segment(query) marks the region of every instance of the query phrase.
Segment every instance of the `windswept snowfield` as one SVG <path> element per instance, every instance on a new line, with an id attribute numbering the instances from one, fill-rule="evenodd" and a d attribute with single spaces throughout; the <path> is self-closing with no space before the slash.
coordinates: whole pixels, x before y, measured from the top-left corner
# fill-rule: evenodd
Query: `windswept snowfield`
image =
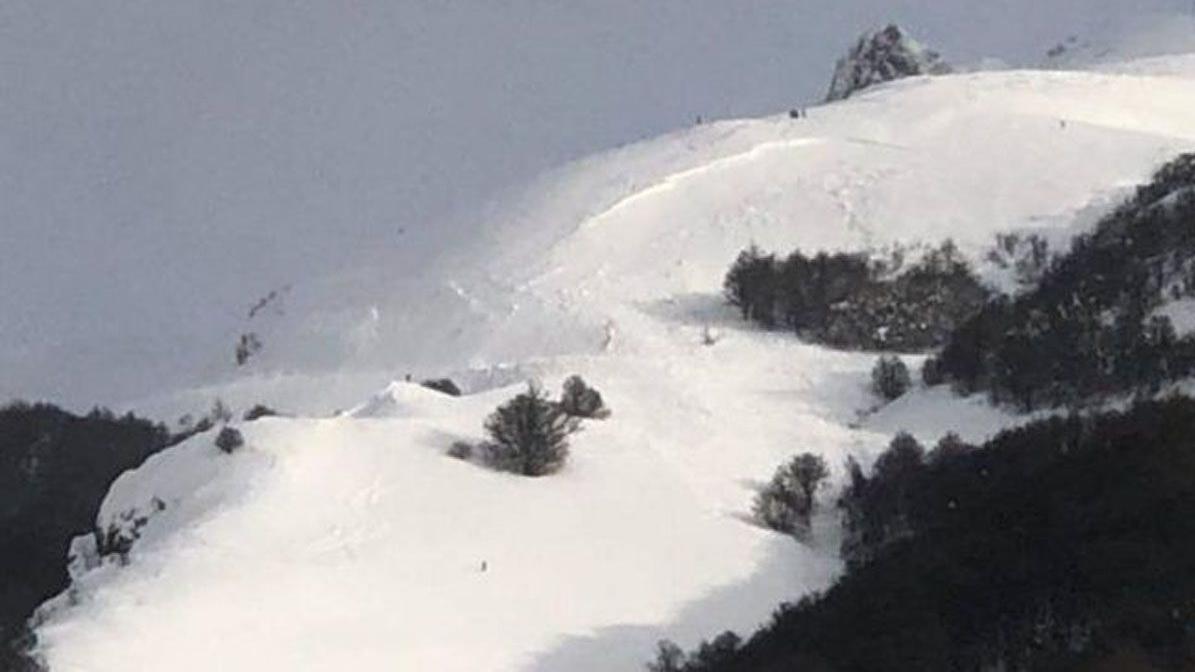
<path id="1" fill-rule="evenodd" d="M 206 408 L 217 395 L 239 411 L 261 401 L 297 415 L 242 424 L 247 448 L 229 456 L 213 447 L 213 433 L 196 436 L 119 478 L 102 508 L 102 526 L 133 510 L 150 518 L 126 565 L 90 563 L 86 539 L 75 542 L 74 587 L 43 609 L 38 649 L 54 672 L 333 670 L 568 672 L 637 670 L 665 636 L 687 647 L 728 628 L 744 633 L 767 619 L 780 600 L 825 587 L 839 570 L 832 496 L 848 454 L 867 462 L 901 428 L 931 442 L 948 430 L 979 439 L 1016 420 L 976 399 L 955 399 L 943 390 L 921 390 L 878 412 L 866 385 L 875 354 L 836 352 L 745 325 L 721 300 L 720 281 L 736 253 L 752 242 L 776 251 L 861 248 L 953 238 L 993 283 L 1003 279 L 981 261 L 996 232 L 1033 231 L 1063 241 L 1168 158 L 1195 145 L 1195 60 L 1178 55 L 1085 72 L 1011 71 L 904 80 L 807 113 L 701 125 L 569 165 L 488 214 L 484 237 L 438 261 L 430 275 L 404 279 L 401 268 L 375 267 L 287 291 L 278 305 L 245 323 L 266 345 L 241 379 L 136 402 L 132 407 L 168 418 Z M 495 472 L 445 455 L 454 440 L 480 440 L 485 415 L 535 377 L 553 392 L 574 372 L 601 390 L 614 415 L 586 423 L 561 474 L 535 480 Z M 753 491 L 781 461 L 803 450 L 823 454 L 835 472 L 810 546 L 749 523 Z M 400 380 L 451 374 L 470 394 L 455 399 Z"/>

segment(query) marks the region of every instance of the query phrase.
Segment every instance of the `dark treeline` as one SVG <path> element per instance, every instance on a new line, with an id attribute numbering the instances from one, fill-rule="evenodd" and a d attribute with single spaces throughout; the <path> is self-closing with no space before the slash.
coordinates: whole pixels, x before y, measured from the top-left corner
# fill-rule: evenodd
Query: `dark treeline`
<path id="1" fill-rule="evenodd" d="M 0 407 L 0 670 L 36 670 L 20 649 L 27 643 L 26 620 L 39 605 L 68 587 L 67 552 L 72 537 L 94 532 L 99 507 L 113 480 L 121 473 L 136 466 L 171 442 L 165 427 L 128 415 L 120 418 L 101 408 L 81 417 L 47 404 L 18 404 Z"/>
<path id="2" fill-rule="evenodd" d="M 1023 670 L 1191 670 L 1195 662 L 1195 400 L 1176 398 L 1138 404 L 1127 411 L 1091 417 L 1053 418 L 1003 433 L 979 448 L 950 437 L 928 452 L 908 435 L 898 436 L 868 477 L 854 465 L 843 500 L 847 572 L 829 591 L 780 608 L 771 623 L 746 642 L 723 635 L 720 646 L 686 656 L 667 643 L 650 669 L 668 672 L 813 672 Z"/>
<path id="3" fill-rule="evenodd" d="M 906 269 L 899 253 L 886 263 L 872 263 L 865 254 L 822 253 L 809 257 L 797 250 L 782 260 L 753 246 L 740 254 L 724 280 L 726 298 L 740 309 L 743 317 L 769 328 L 782 326 L 810 339 L 837 347 L 914 351 L 942 345 L 954 328 L 980 309 L 988 295 L 952 243 L 948 241 Z"/>
<path id="4" fill-rule="evenodd" d="M 1151 313 L 1163 302 L 1195 294 L 1195 155 L 1184 155 L 1162 167 L 1150 182 L 1099 223 L 1093 233 L 1076 238 L 1069 253 L 1055 258 L 1033 290 L 1014 298 L 997 297 L 953 333 L 939 357 L 928 364 L 926 382 L 950 381 L 964 392 L 988 391 L 995 401 L 1015 403 L 1023 409 L 1076 403 L 1094 396 L 1137 390 L 1155 391 L 1163 382 L 1187 376 L 1195 369 L 1195 337 L 1178 337 L 1168 318 Z"/>

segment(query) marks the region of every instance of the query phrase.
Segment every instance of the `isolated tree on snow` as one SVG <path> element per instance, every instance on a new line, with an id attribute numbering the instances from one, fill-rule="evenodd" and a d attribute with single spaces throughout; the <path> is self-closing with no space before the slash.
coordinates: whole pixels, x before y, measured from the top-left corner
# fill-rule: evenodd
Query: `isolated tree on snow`
<path id="1" fill-rule="evenodd" d="M 244 445 L 244 440 L 240 431 L 231 427 L 225 426 L 218 434 L 215 440 L 215 444 L 221 451 L 231 454 Z"/>
<path id="2" fill-rule="evenodd" d="M 809 529 L 811 516 L 815 506 L 816 490 L 829 474 L 823 458 L 806 452 L 778 468 L 771 481 L 757 496 L 754 506 L 754 513 L 759 522 L 775 530 L 792 534 L 801 534 Z"/>
<path id="3" fill-rule="evenodd" d="M 601 394 L 595 389 L 591 387 L 578 375 L 573 375 L 564 382 L 560 404 L 560 408 L 569 416 L 594 419 L 604 419 L 610 415 L 610 411 L 605 405 Z"/>
<path id="4" fill-rule="evenodd" d="M 911 385 L 911 377 L 905 364 L 897 356 L 881 356 L 872 370 L 872 388 L 875 393 L 886 401 L 891 401 L 905 394 Z"/>
<path id="5" fill-rule="evenodd" d="M 527 390 L 499 407 L 486 421 L 485 428 L 492 440 L 485 447 L 488 463 L 496 468 L 528 476 L 540 476 L 557 471 L 566 461 L 568 454 L 567 437 L 579 428 L 579 420 L 570 416 L 549 400 L 538 385 L 531 383 Z"/>

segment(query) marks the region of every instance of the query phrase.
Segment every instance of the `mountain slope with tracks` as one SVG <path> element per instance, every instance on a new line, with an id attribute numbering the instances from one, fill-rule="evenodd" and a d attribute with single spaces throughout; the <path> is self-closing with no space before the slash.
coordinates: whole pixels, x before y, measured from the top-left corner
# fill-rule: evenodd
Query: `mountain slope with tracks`
<path id="1" fill-rule="evenodd" d="M 899 428 L 930 440 L 951 429 L 974 441 L 1018 420 L 978 399 L 958 399 L 941 389 L 922 389 L 875 413 L 866 380 L 876 354 L 835 351 L 742 324 L 720 296 L 722 277 L 737 252 L 753 242 L 766 249 L 853 250 L 953 239 L 983 275 L 995 273 L 982 261 L 997 232 L 1035 232 L 1063 241 L 1173 154 L 1195 147 L 1195 70 L 1170 61 L 1128 74 L 1011 71 L 901 80 L 810 111 L 807 117 L 727 121 L 698 126 L 569 165 L 488 214 L 485 235 L 439 260 L 433 272 L 415 279 L 384 265 L 292 288 L 282 309 L 246 322 L 265 347 L 237 376 L 132 404 L 162 418 L 207 405 L 217 395 L 238 411 L 260 401 L 297 414 L 242 423 L 247 447 L 229 456 L 213 447 L 214 432 L 199 434 L 118 479 L 103 506 L 99 526 L 145 517 L 126 562 L 103 562 L 83 538 L 75 544 L 74 586 L 39 614 L 37 650 L 52 670 L 166 670 L 367 669 L 534 671 L 636 669 L 663 636 L 687 645 L 723 629 L 752 630 L 783 600 L 825 587 L 839 571 L 834 513 L 825 505 L 807 546 L 749 523 L 753 492 L 782 460 L 805 450 L 825 456 L 839 484 L 847 455 L 867 463 Z M 560 474 L 536 480 L 496 473 L 444 455 L 456 440 L 480 440 L 485 416 L 534 376 L 554 391 L 573 372 L 600 388 L 614 414 L 575 435 L 571 461 Z M 451 375 L 467 392 L 457 399 L 399 381 L 405 376 Z"/>

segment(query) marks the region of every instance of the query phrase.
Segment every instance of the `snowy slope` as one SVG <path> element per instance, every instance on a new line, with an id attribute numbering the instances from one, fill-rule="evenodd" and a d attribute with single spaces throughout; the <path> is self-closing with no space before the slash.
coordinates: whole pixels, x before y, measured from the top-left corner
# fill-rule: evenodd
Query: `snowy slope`
<path id="1" fill-rule="evenodd" d="M 1189 53 L 1195 49 L 1195 15 L 1189 12 L 1155 12 L 1143 11 L 1129 21 L 1108 23 L 1096 28 L 1089 26 L 1087 31 L 1070 35 L 1048 50 L 1044 63 L 1047 69 L 1089 69 L 1100 70 L 1115 69 L 1125 62 L 1159 57 L 1166 58 Z"/>
<path id="2" fill-rule="evenodd" d="M 534 358 L 602 349 L 613 313 L 628 305 L 716 292 L 729 259 L 752 239 L 765 247 L 845 247 L 951 236 L 973 253 L 990 244 L 994 231 L 1069 227 L 1076 213 L 1107 202 L 1193 139 L 1187 108 L 1191 84 L 1179 78 L 1076 73 L 1004 72 L 909 80 L 881 88 L 844 103 L 810 110 L 809 119 L 774 118 L 706 124 L 580 162 L 544 180 L 488 218 L 485 237 L 439 262 L 438 269 L 417 278 L 404 277 L 402 268 L 367 266 L 350 275 L 294 289 L 285 314 L 247 321 L 242 329 L 260 334 L 266 347 L 249 368 L 269 372 L 385 372 L 372 386 L 409 373 L 421 376 L 514 363 Z"/>
<path id="3" fill-rule="evenodd" d="M 940 390 L 921 391 L 870 416 L 866 380 L 874 355 L 835 352 L 743 326 L 719 299 L 720 278 L 737 251 L 753 241 L 768 249 L 841 249 L 951 237 L 977 258 L 998 232 L 1022 229 L 1066 231 L 1178 151 L 1195 148 L 1195 79 L 1147 74 L 1004 72 L 904 80 L 810 112 L 807 119 L 772 118 L 709 124 L 613 151 L 564 168 L 490 214 L 485 236 L 434 264 L 436 271 L 412 280 L 400 268 L 366 267 L 350 275 L 293 289 L 284 312 L 252 323 L 267 345 L 241 381 L 139 402 L 165 416 L 223 397 L 239 409 L 260 400 L 315 417 L 264 420 L 243 425 L 249 446 L 238 455 L 223 455 L 201 434 L 117 481 L 100 514 L 104 526 L 132 510 L 151 517 L 126 566 L 90 564 L 81 540 L 74 588 L 46 608 L 37 635 L 51 670 L 190 670 L 335 669 L 569 671 L 637 669 L 661 636 L 688 644 L 728 627 L 743 631 L 766 619 L 780 599 L 825 586 L 837 570 L 833 515 L 822 515 L 813 546 L 802 546 L 746 522 L 754 487 L 794 451 L 820 452 L 837 472 L 848 453 L 867 460 L 901 427 L 931 441 L 949 428 L 977 440 L 1014 420 L 977 400 L 956 400 Z M 573 459 L 560 475 L 534 480 L 494 473 L 443 454 L 458 439 L 478 439 L 485 415 L 533 375 L 553 388 L 576 371 L 600 388 L 615 413 L 575 437 Z M 457 399 L 388 380 L 452 373 L 474 394 Z"/>

